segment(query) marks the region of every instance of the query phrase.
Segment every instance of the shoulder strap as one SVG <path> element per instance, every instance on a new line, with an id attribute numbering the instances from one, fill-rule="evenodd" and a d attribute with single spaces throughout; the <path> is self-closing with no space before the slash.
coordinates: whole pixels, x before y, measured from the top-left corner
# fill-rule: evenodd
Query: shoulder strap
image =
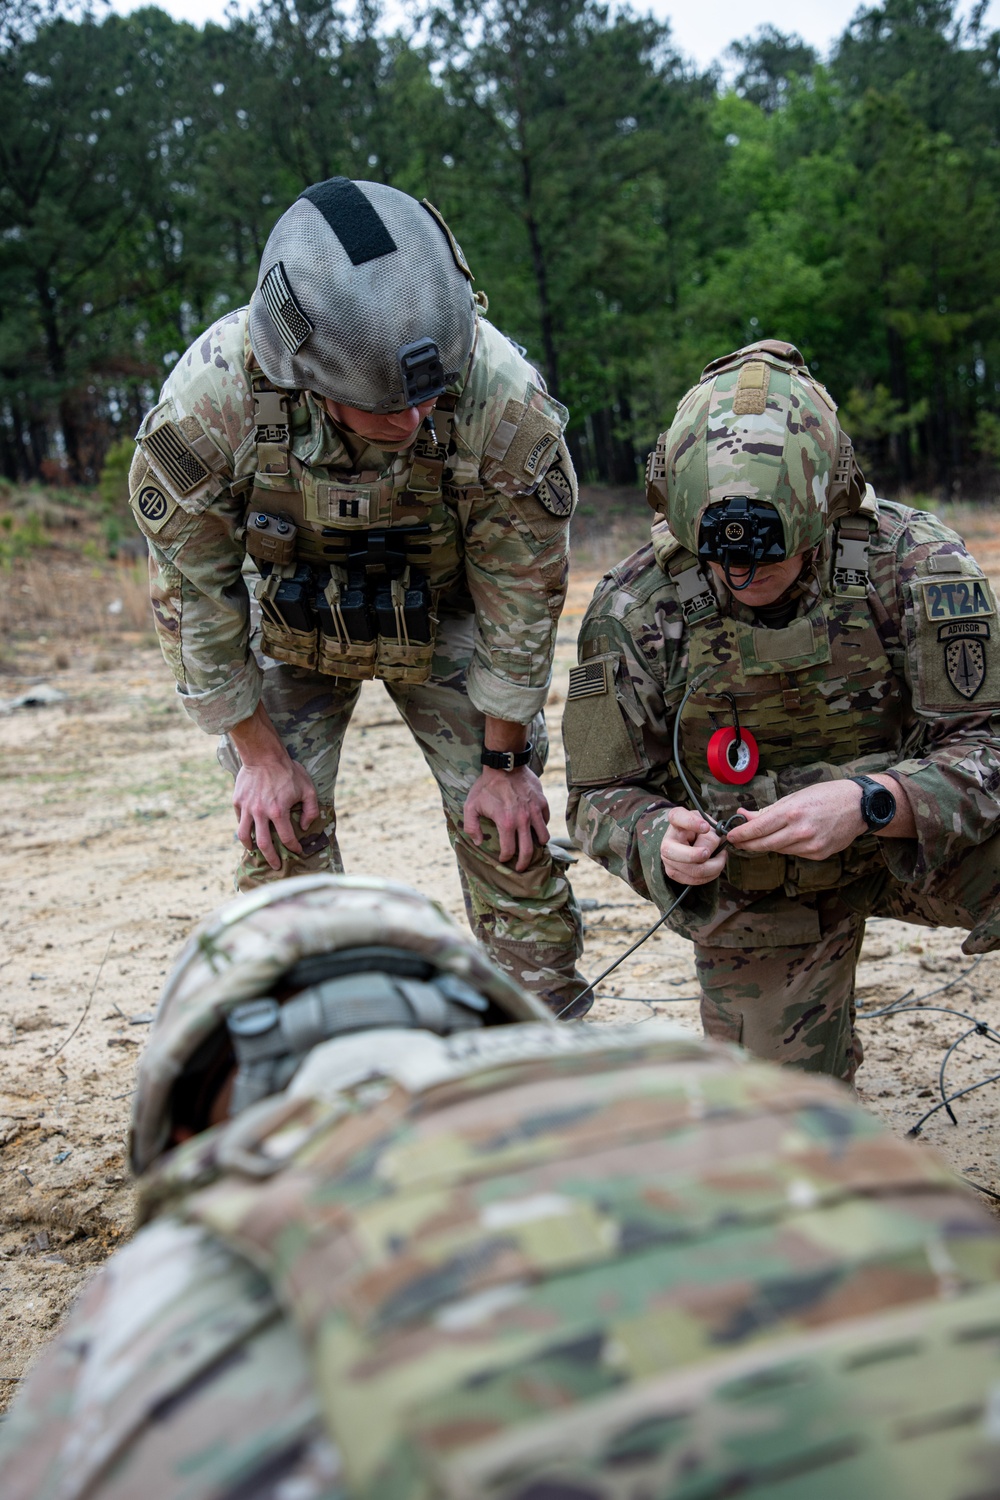
<path id="1" fill-rule="evenodd" d="M 869 579 L 868 556 L 872 537 L 879 524 L 877 500 L 869 487 L 864 499 L 855 513 L 839 520 L 835 527 L 833 554 L 832 589 L 835 596 L 853 598 L 867 596 Z"/>
<path id="2" fill-rule="evenodd" d="M 670 532 L 665 523 L 656 523 L 652 531 L 654 553 L 657 563 L 676 587 L 685 622 L 690 625 L 718 615 L 718 604 L 713 590 L 699 562 Z"/>

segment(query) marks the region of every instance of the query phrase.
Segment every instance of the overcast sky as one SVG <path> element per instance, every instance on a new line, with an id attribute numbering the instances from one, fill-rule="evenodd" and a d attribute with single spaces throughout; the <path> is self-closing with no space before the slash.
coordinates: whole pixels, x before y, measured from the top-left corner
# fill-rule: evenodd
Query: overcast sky
<path id="1" fill-rule="evenodd" d="M 704 68 L 720 57 L 731 41 L 748 36 L 768 21 L 784 32 L 796 32 L 823 54 L 841 32 L 859 7 L 857 0 L 688 0 L 688 4 L 672 0 L 633 0 L 633 9 L 640 13 L 650 12 L 670 21 L 677 48 Z M 170 15 L 196 23 L 224 20 L 228 0 L 153 0 Z M 401 0 L 387 0 L 387 18 L 405 20 L 406 10 Z M 1000 0 L 991 0 L 988 13 L 989 23 L 1000 28 Z M 114 9 L 123 14 L 137 8 L 136 0 L 110 0 Z"/>

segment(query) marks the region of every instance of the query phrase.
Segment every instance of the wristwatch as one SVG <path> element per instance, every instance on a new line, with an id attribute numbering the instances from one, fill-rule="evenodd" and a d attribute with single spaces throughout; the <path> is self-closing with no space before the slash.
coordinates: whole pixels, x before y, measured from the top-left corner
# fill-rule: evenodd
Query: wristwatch
<path id="1" fill-rule="evenodd" d="M 886 827 L 896 816 L 896 800 L 892 793 L 880 783 L 867 776 L 855 776 L 847 778 L 862 788 L 860 812 L 870 831 L 876 832 Z"/>
<path id="2" fill-rule="evenodd" d="M 481 765 L 494 769 L 509 772 L 528 763 L 533 752 L 533 744 L 529 742 L 522 751 L 494 751 L 483 747 L 480 759 Z"/>

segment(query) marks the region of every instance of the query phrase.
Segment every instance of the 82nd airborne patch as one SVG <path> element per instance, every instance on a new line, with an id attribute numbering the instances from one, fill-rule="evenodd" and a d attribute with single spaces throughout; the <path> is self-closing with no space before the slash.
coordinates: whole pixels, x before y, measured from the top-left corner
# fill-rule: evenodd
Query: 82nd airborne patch
<path id="1" fill-rule="evenodd" d="M 153 533 L 158 533 L 177 507 L 177 502 L 157 486 L 147 484 L 140 489 L 133 503 L 145 522 L 145 529 Z"/>

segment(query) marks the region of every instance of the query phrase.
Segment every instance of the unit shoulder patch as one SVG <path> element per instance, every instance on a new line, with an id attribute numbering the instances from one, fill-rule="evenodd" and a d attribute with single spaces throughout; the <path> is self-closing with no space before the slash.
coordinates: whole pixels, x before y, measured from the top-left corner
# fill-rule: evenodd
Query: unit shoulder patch
<path id="1" fill-rule="evenodd" d="M 536 493 L 539 502 L 551 515 L 562 518 L 571 516 L 575 507 L 577 490 L 574 472 L 571 467 L 558 456 L 550 465 L 538 486 Z"/>
<path id="2" fill-rule="evenodd" d="M 981 639 L 959 636 L 948 641 L 944 648 L 945 671 L 951 684 L 963 698 L 970 700 L 976 696 L 985 681 L 987 664 L 986 649 Z"/>
<path id="3" fill-rule="evenodd" d="M 133 498 L 133 506 L 143 520 L 145 529 L 154 534 L 158 534 L 177 508 L 177 502 L 158 485 L 147 483 L 142 486 Z"/>

